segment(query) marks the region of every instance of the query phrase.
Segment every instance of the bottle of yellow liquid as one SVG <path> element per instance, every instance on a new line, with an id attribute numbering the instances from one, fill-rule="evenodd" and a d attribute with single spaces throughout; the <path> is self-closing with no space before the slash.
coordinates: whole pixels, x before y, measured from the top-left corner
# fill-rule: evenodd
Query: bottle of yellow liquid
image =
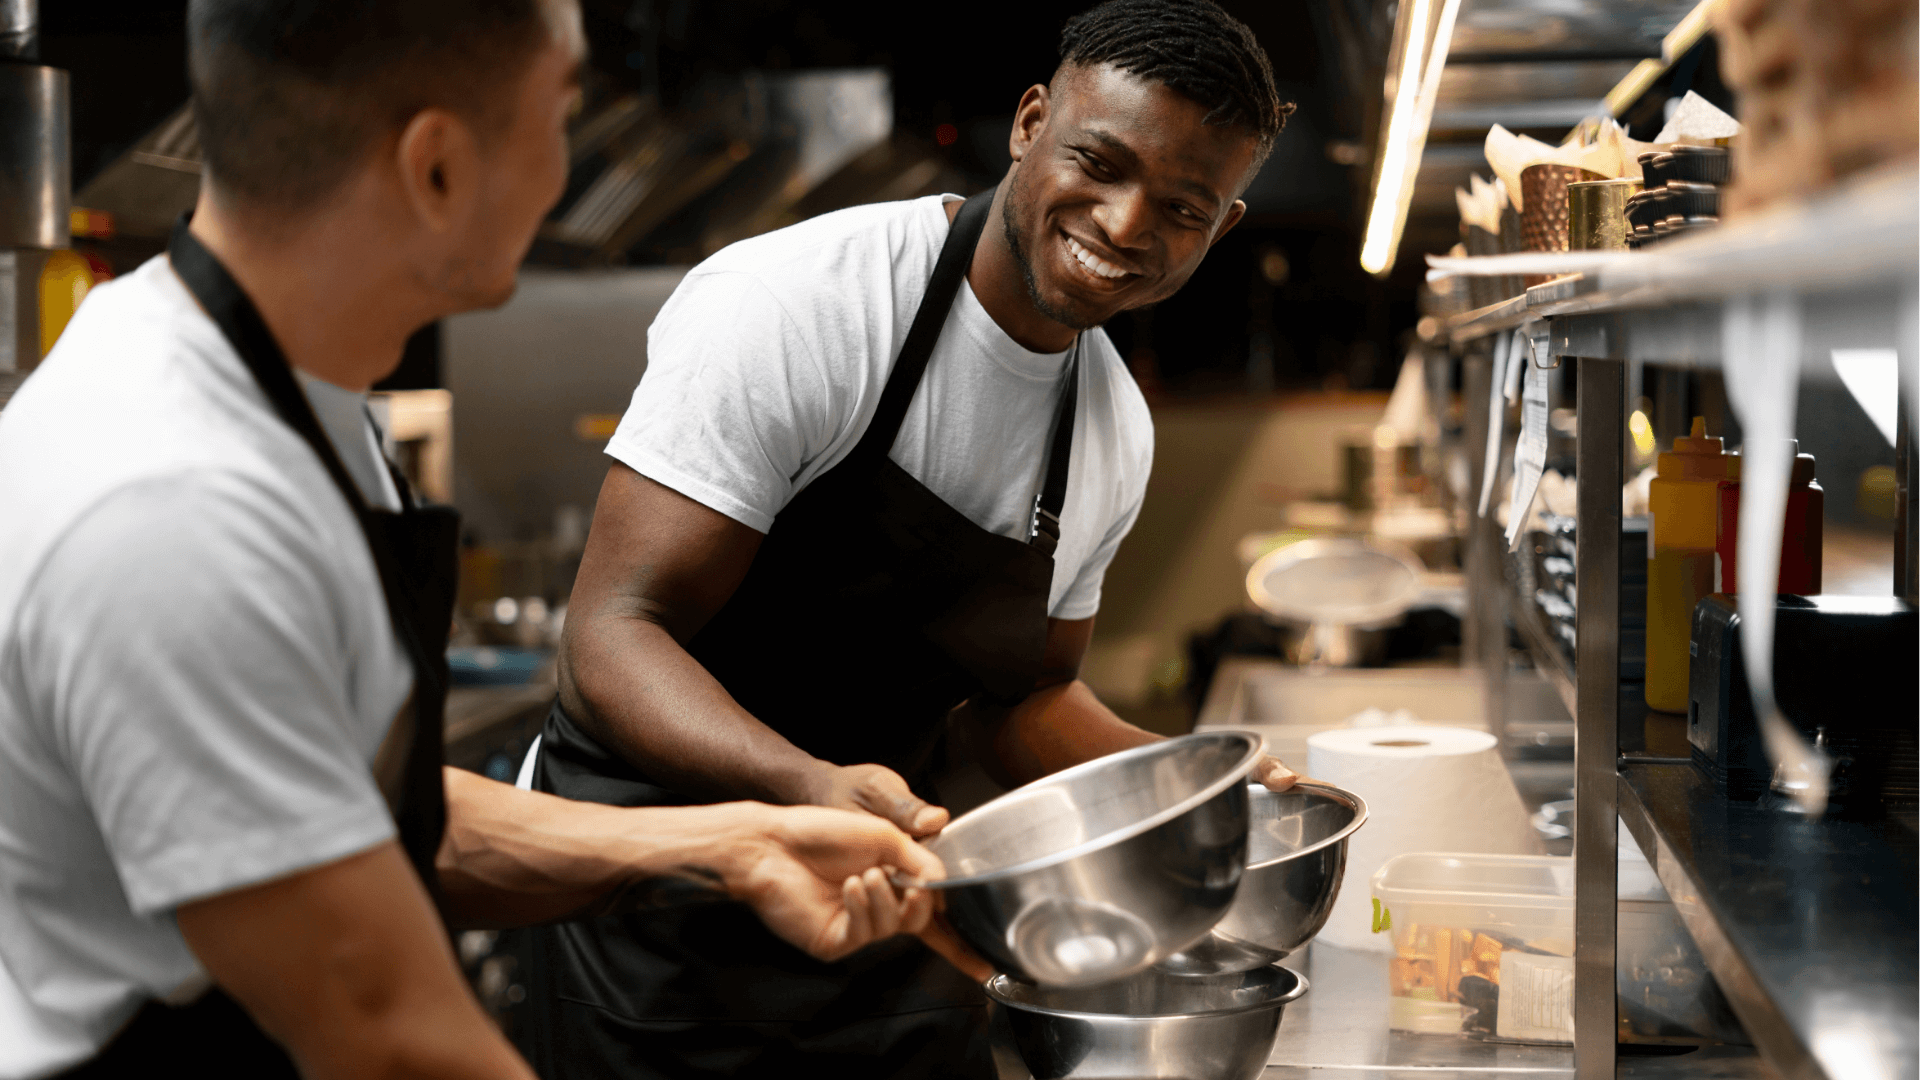
<path id="1" fill-rule="evenodd" d="M 1720 437 L 1707 437 L 1704 417 L 1695 417 L 1689 437 L 1675 438 L 1673 452 L 1658 455 L 1656 479 L 1651 481 L 1646 645 L 1645 698 L 1650 709 L 1683 714 L 1687 708 L 1689 685 L 1689 649 L 1692 614 L 1698 601 L 1713 591 L 1719 488 L 1727 479 L 1730 455 L 1724 454 Z"/>
<path id="2" fill-rule="evenodd" d="M 94 283 L 94 272 L 85 257 L 69 249 L 62 249 L 51 252 L 39 278 L 41 318 L 41 358 L 48 354 Z"/>

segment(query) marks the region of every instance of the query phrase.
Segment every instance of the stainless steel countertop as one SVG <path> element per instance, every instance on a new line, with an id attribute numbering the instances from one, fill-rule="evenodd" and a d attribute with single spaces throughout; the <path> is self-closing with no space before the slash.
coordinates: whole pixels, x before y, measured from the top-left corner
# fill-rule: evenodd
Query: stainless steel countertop
<path id="1" fill-rule="evenodd" d="M 1280 1033 L 1263 1080 L 1557 1080 L 1574 1076 L 1572 1047 L 1482 1042 L 1463 1035 L 1431 1035 L 1388 1030 L 1387 956 L 1316 943 L 1282 963 L 1304 974 L 1311 984 L 1307 994 L 1284 1012 Z M 1777 1080 L 1777 1075 L 1749 1047 L 1706 1047 L 1668 1056 L 1637 1056 L 1624 1047 L 1617 1076 L 1637 1080 Z M 1009 1047 L 995 1045 L 1002 1080 L 1032 1080 Z"/>
<path id="2" fill-rule="evenodd" d="M 1280 1034 L 1263 1080 L 1541 1080 L 1574 1076 L 1572 1047 L 1491 1043 L 1460 1035 L 1412 1034 L 1388 1029 L 1387 955 L 1346 950 L 1326 943 L 1315 943 L 1304 952 L 1282 962 L 1307 976 L 1311 990 L 1284 1014 Z M 1624 1047 L 1617 1076 L 1645 1080 L 1686 1077 L 1704 1080 L 1759 1080 L 1776 1076 L 1750 1048 L 1708 1047 L 1669 1056 L 1634 1056 Z"/>

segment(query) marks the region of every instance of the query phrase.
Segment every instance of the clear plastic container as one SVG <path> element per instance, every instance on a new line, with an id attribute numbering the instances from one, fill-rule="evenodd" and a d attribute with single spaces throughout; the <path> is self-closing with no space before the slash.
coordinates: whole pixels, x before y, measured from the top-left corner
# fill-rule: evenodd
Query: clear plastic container
<path id="1" fill-rule="evenodd" d="M 1432 1033 L 1462 1033 L 1487 1039 L 1567 1043 L 1572 1041 L 1574 865 L 1572 857 L 1429 853 L 1413 853 L 1390 859 L 1372 878 L 1375 933 L 1391 933 L 1394 949 L 1387 978 L 1394 1029 Z M 1618 962 L 1619 1036 L 1624 1041 L 1694 1043 L 1747 1041 L 1654 872 L 1623 832 L 1619 868 Z"/>

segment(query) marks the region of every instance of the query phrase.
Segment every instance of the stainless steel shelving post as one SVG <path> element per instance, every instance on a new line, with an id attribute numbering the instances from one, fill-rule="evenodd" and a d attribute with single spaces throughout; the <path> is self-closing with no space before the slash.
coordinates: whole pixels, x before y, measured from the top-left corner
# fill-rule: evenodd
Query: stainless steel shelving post
<path id="1" fill-rule="evenodd" d="M 1577 426 L 1576 597 L 1578 616 L 1576 643 L 1574 1002 L 1575 1062 L 1579 1080 L 1612 1080 L 1615 1074 L 1616 1016 L 1617 852 L 1619 652 L 1618 614 L 1622 468 L 1626 365 L 1621 361 L 1584 356 L 1577 361 Z"/>

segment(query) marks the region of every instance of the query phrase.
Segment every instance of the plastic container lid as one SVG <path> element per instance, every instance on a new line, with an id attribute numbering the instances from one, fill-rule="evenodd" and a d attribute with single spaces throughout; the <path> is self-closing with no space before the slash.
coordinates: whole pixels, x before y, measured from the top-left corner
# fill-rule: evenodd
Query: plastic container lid
<path id="1" fill-rule="evenodd" d="M 1372 878 L 1371 893 L 1400 920 L 1419 910 L 1418 922 L 1482 928 L 1504 925 L 1571 926 L 1574 900 L 1574 859 L 1569 856 L 1496 855 L 1463 853 L 1409 853 L 1388 860 Z M 1622 910 L 1671 909 L 1671 900 L 1648 863 L 1624 843 L 1618 865 L 1618 898 Z"/>
<path id="2" fill-rule="evenodd" d="M 1814 455 L 1799 452 L 1797 439 L 1786 440 L 1789 444 L 1794 455 L 1790 483 L 1796 485 L 1808 484 L 1816 480 L 1817 461 Z M 1726 479 L 1739 482 L 1742 473 L 1743 463 L 1740 451 L 1729 452 Z"/>

